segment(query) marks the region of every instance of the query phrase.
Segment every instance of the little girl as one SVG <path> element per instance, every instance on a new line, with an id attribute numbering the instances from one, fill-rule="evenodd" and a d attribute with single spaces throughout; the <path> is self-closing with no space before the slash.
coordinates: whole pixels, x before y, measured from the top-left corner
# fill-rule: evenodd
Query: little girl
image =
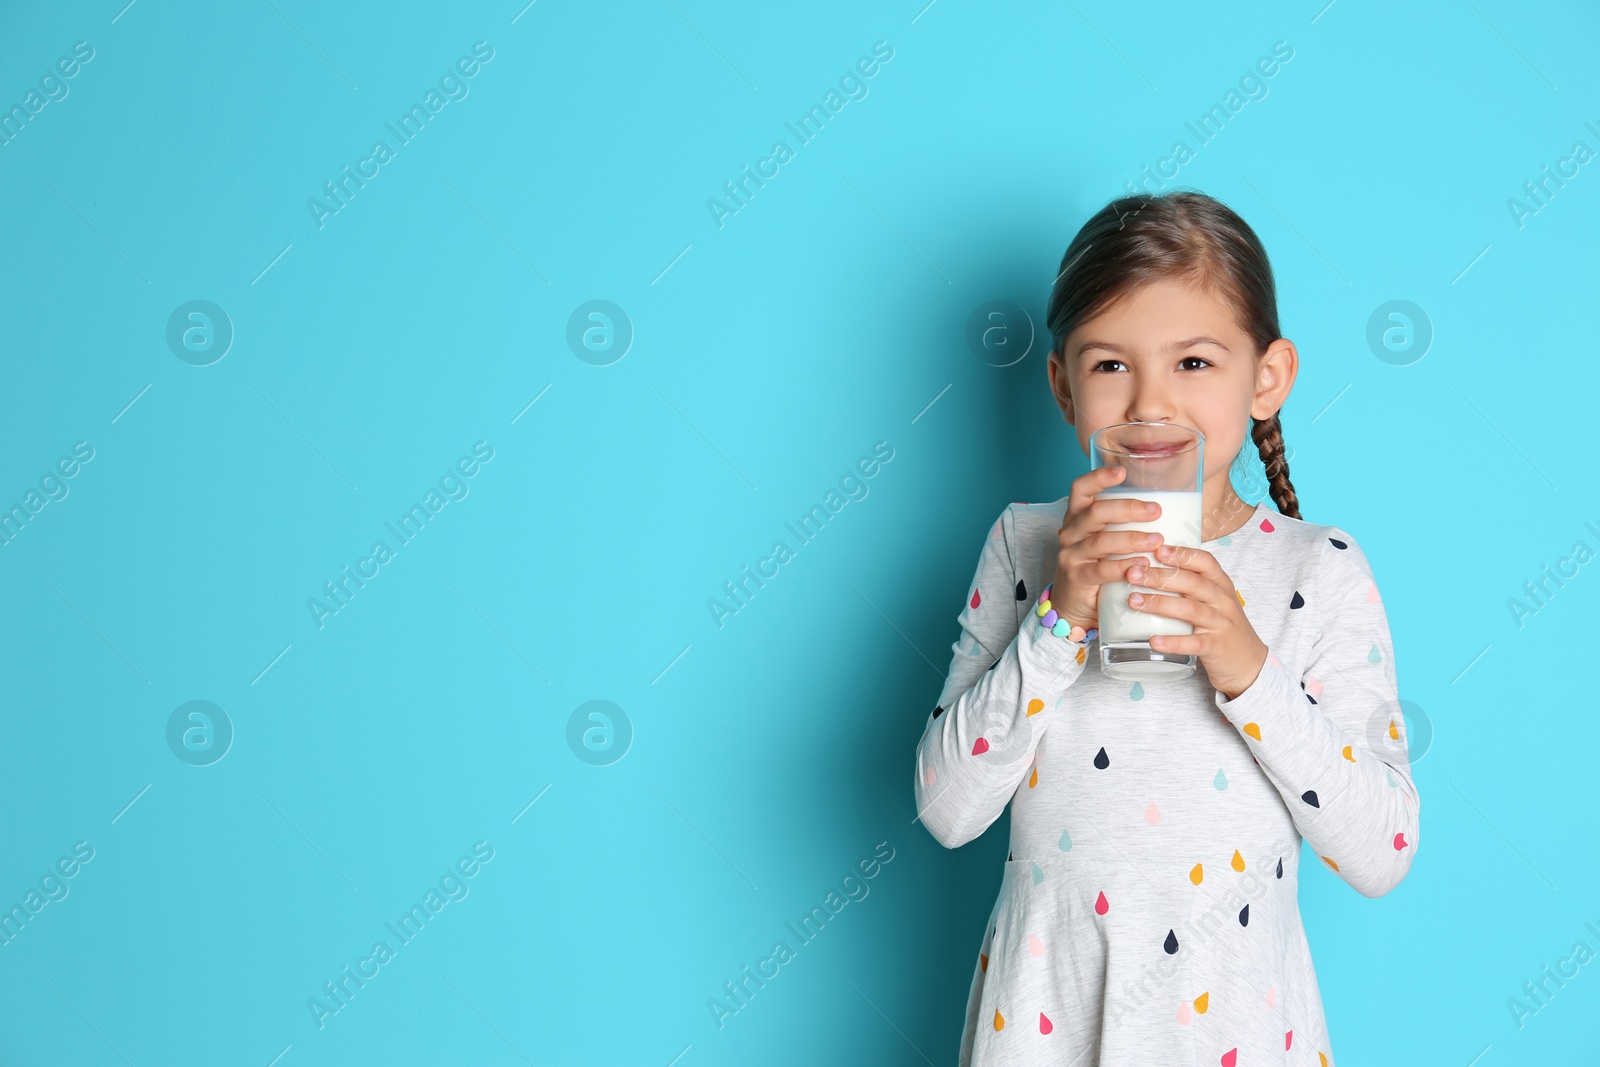
<path id="1" fill-rule="evenodd" d="M 961 1067 L 1047 1064 L 1074 1067 L 1333 1065 L 1334 1059 L 1296 895 L 1302 851 L 1368 898 L 1389 893 L 1408 873 L 1419 841 L 1419 794 L 1412 780 L 1387 615 L 1362 548 L 1344 528 L 1301 521 L 1277 417 L 1298 372 L 1295 345 L 1280 336 L 1272 269 L 1256 233 L 1230 209 L 1204 194 L 1183 191 L 1116 199 L 1089 220 L 1067 248 L 1048 308 L 1050 388 L 1084 450 L 1093 430 L 1116 422 L 1176 422 L 1205 433 L 1202 547 L 1170 547 L 1106 525 L 1151 519 L 1137 500 L 1094 497 L 1123 478 L 1122 468 L 1099 468 L 1076 479 L 1066 499 L 1008 506 L 991 528 L 964 608 L 947 682 L 916 749 L 915 793 L 919 817 L 940 844 L 953 849 L 977 837 L 1012 803 L 1009 857 L 975 963 L 959 1060 Z M 1152 639 L 1157 650 L 1195 654 L 1201 667 L 1183 681 L 1115 682 L 1099 670 L 1096 624 L 1100 584 L 1121 579 L 1157 592 L 1129 602 L 1135 609 L 1190 622 L 1194 634 Z M 1259 450 L 1277 509 L 1240 500 L 1228 477 L 1247 430 Z"/>

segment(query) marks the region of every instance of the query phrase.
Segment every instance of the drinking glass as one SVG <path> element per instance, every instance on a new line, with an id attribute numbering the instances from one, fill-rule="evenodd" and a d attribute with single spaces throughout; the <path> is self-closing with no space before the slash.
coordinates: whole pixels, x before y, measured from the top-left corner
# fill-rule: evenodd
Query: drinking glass
<path id="1" fill-rule="evenodd" d="M 1107 530 L 1135 530 L 1163 534 L 1162 544 L 1200 548 L 1204 462 L 1204 435 L 1196 428 L 1173 423 L 1125 422 L 1100 428 L 1089 439 L 1090 467 L 1121 466 L 1127 470 L 1123 481 L 1097 494 L 1097 499 L 1130 498 L 1157 503 L 1161 512 L 1149 520 L 1107 524 Z M 1137 610 L 1128 604 L 1128 596 L 1134 589 L 1148 596 L 1175 596 L 1180 594 L 1133 585 L 1123 579 L 1103 583 L 1098 594 L 1100 663 L 1104 674 L 1115 679 L 1145 682 L 1182 679 L 1194 674 L 1197 656 L 1154 650 L 1148 640 L 1153 635 L 1191 635 L 1194 629 L 1187 621 Z M 1153 552 L 1112 554 L 1105 558 L 1124 559 L 1145 555 L 1156 566 L 1163 566 Z"/>

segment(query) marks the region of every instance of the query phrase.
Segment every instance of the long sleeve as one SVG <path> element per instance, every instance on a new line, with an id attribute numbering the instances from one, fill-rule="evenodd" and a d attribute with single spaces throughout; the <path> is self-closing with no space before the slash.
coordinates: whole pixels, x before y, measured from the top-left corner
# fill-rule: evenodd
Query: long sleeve
<path id="1" fill-rule="evenodd" d="M 1293 675 L 1271 650 L 1255 682 L 1231 701 L 1216 692 L 1216 705 L 1242 735 L 1259 765 L 1281 794 L 1300 833 L 1327 866 L 1364 896 L 1378 897 L 1395 888 L 1409 870 L 1418 845 L 1420 799 L 1411 775 L 1404 719 L 1398 697 L 1393 648 L 1386 613 L 1364 553 L 1345 531 L 1332 527 L 1330 536 L 1317 544 L 1321 556 L 1308 590 L 1296 590 L 1289 606 L 1291 626 L 1312 626 L 1312 652 L 1303 676 Z"/>
<path id="2" fill-rule="evenodd" d="M 951 849 L 973 840 L 998 819 L 1032 764 L 1039 741 L 1056 711 L 1059 694 L 1076 680 L 1084 669 L 1085 645 L 1048 633 L 1033 614 L 1039 590 L 1026 591 L 1017 579 L 1011 545 L 1015 530 L 1009 506 L 995 523 L 984 545 L 969 596 L 959 615 L 960 630 L 946 682 L 917 747 L 914 786 L 918 815 L 936 840 Z"/>

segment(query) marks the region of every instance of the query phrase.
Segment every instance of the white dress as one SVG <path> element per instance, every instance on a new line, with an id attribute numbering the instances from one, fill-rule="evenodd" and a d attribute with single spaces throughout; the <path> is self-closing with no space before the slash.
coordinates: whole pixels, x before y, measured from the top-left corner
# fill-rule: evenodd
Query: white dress
<path id="1" fill-rule="evenodd" d="M 1269 655 L 1256 681 L 1231 702 L 1212 687 L 1202 665 L 1186 680 L 1143 684 L 1112 681 L 1099 668 L 1097 638 L 1086 645 L 1049 634 L 1032 611 L 1054 568 L 1065 500 L 1009 506 L 996 521 L 981 553 L 946 684 L 917 747 L 914 789 L 921 821 L 941 844 L 953 849 L 979 836 L 1011 803 L 1010 848 L 999 893 L 976 954 L 959 1061 L 961 1067 L 1086 1067 L 1331 1065 L 1334 1061 L 1296 894 L 1302 850 L 1367 897 L 1388 893 L 1408 872 L 1418 844 L 1419 798 L 1411 774 L 1386 613 L 1363 551 L 1342 529 L 1285 517 L 1263 503 L 1233 535 L 1202 543 L 1230 577 Z"/>

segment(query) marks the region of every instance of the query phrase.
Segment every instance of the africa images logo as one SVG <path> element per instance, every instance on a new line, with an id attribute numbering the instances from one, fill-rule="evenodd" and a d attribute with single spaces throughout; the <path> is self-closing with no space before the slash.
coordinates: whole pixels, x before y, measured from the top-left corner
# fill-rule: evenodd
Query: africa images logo
<path id="1" fill-rule="evenodd" d="M 864 500 L 870 492 L 869 480 L 875 477 L 896 456 L 893 446 L 884 439 L 874 443 L 871 456 L 861 456 L 854 469 L 848 470 L 838 481 L 838 489 L 829 488 L 821 503 L 815 503 L 794 521 L 783 524 L 800 547 L 810 544 L 825 529 L 828 522 L 852 501 Z M 780 573 L 783 566 L 796 558 L 797 549 L 781 539 L 774 542 L 769 554 L 758 561 L 753 572 L 749 564 L 743 565 L 739 577 L 724 583 L 724 595 L 708 598 L 707 606 L 714 624 L 720 631 L 725 625 L 725 620 L 746 608 L 759 590 Z"/>
<path id="2" fill-rule="evenodd" d="M 336 179 L 325 182 L 323 188 L 324 199 L 308 198 L 307 207 L 318 230 L 325 229 L 326 219 L 342 211 L 365 185 L 381 173 L 382 168 L 397 157 L 397 149 L 407 145 L 422 132 L 431 118 L 439 114 L 451 101 L 464 101 L 470 93 L 469 82 L 495 57 L 494 49 L 484 40 L 473 45 L 471 56 L 461 56 L 453 68 L 447 68 L 437 81 L 437 89 L 431 87 L 424 93 L 420 103 L 415 102 L 393 122 L 384 123 L 396 141 L 392 148 L 386 140 L 375 141 L 368 155 L 358 160 L 354 171 L 345 163 Z"/>
<path id="3" fill-rule="evenodd" d="M 449 502 L 463 500 L 470 494 L 470 482 L 495 455 L 492 445 L 481 439 L 472 446 L 472 456 L 463 456 L 438 479 L 438 488 L 429 487 L 419 503 L 415 503 L 394 522 L 385 522 L 385 527 L 396 541 L 393 548 L 383 538 L 375 541 L 368 555 L 357 560 L 354 571 L 344 563 L 337 578 L 323 582 L 325 600 L 310 596 L 305 603 L 318 630 L 325 628 L 326 620 L 348 607 L 359 591 L 382 572 L 382 568 L 396 558 L 399 549 L 412 543 Z"/>
<path id="4" fill-rule="evenodd" d="M 742 165 L 742 174 L 735 180 L 724 182 L 723 191 L 726 200 L 716 197 L 707 198 L 706 207 L 718 230 L 724 229 L 726 220 L 747 207 L 758 191 L 782 172 L 782 168 L 796 158 L 798 148 L 810 144 L 850 102 L 865 100 L 871 90 L 867 80 L 876 76 L 895 55 L 895 49 L 886 41 L 881 40 L 874 43 L 871 56 L 860 56 L 853 68 L 847 68 L 837 81 L 838 88 L 828 88 L 820 103 L 815 103 L 796 120 L 783 123 L 796 140 L 795 148 L 782 138 L 773 142 L 767 155 L 758 159 L 753 173 L 749 164 Z"/>

